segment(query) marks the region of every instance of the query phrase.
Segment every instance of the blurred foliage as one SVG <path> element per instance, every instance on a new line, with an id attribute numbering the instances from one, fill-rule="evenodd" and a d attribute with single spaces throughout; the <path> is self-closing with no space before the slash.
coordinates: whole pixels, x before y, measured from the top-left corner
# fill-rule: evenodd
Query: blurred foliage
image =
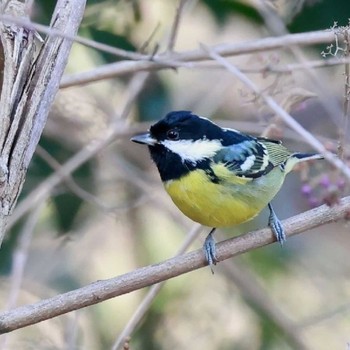
<path id="1" fill-rule="evenodd" d="M 72 228 L 79 210 L 83 204 L 83 200 L 79 197 L 69 192 L 59 194 L 53 197 L 53 202 L 55 209 L 56 216 L 56 220 L 59 231 L 62 234 L 69 232 Z"/>
<path id="2" fill-rule="evenodd" d="M 247 264 L 260 276 L 267 280 L 271 279 L 275 276 L 279 274 L 284 273 L 289 264 L 291 259 L 293 258 L 293 254 L 291 250 L 286 250 L 279 246 L 269 246 L 264 249 L 259 249 L 248 252 L 241 257 L 245 262 Z"/>
<path id="3" fill-rule="evenodd" d="M 17 241 L 22 229 L 23 229 L 23 224 L 24 220 L 20 220 L 8 233 L 1 247 L 0 262 L 0 275 L 7 275 L 11 272 L 13 255 L 15 250 L 17 246 Z"/>
<path id="4" fill-rule="evenodd" d="M 136 47 L 130 42 L 130 39 L 125 36 L 114 34 L 116 33 L 109 32 L 105 30 L 99 30 L 92 27 L 89 27 L 87 35 L 91 37 L 92 39 L 96 41 L 110 46 L 129 51 L 136 51 Z M 114 55 L 105 52 L 101 52 L 100 54 L 105 63 L 111 63 L 119 61 L 120 59 Z"/>
<path id="5" fill-rule="evenodd" d="M 215 1 L 209 0 L 200 0 L 206 6 L 213 16 L 219 26 L 223 26 L 231 19 L 233 15 L 240 15 L 244 17 L 248 20 L 261 24 L 263 21 L 261 17 L 258 12 L 251 6 L 239 0 L 219 0 Z"/>
<path id="6" fill-rule="evenodd" d="M 262 330 L 261 341 L 260 350 L 269 350 L 274 348 L 279 349 L 283 349 L 285 350 L 290 349 L 286 342 L 283 342 L 283 335 L 281 338 L 281 331 L 280 329 L 276 327 L 276 325 L 271 322 L 270 321 L 268 315 L 261 313 L 260 316 L 261 332 Z"/>
<path id="7" fill-rule="evenodd" d="M 142 90 L 137 99 L 138 114 L 140 118 L 140 121 L 150 121 L 158 119 L 160 115 L 165 115 L 171 108 L 171 102 L 170 97 L 169 90 L 165 83 L 158 74 L 151 74 L 148 79 L 147 84 L 147 89 Z"/>
<path id="8" fill-rule="evenodd" d="M 51 16 L 55 8 L 56 2 L 55 0 L 39 0 L 35 2 L 35 6 L 34 19 L 39 22 L 42 23 L 49 24 L 51 20 Z"/>
<path id="9" fill-rule="evenodd" d="M 347 0 L 339 0 L 335 1 L 331 0 L 324 0 L 320 1 L 305 1 L 305 4 L 301 11 L 297 14 L 287 28 L 292 32 L 304 32 L 316 30 L 322 30 L 333 27 L 333 23 L 337 22 L 339 26 L 344 26 L 348 25 L 350 9 L 350 2 Z"/>

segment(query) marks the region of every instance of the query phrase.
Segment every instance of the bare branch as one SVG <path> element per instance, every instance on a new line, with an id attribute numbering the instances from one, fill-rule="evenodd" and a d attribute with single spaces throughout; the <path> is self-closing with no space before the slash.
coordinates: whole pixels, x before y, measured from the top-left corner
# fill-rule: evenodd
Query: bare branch
<path id="1" fill-rule="evenodd" d="M 241 68 L 240 71 L 247 73 L 277 73 L 275 74 L 282 73 L 291 73 L 298 70 L 307 70 L 313 68 L 322 68 L 340 65 L 343 64 L 350 64 L 350 57 L 336 57 L 332 58 L 319 60 L 310 60 L 306 62 L 298 63 L 294 63 L 282 65 L 268 65 L 255 68 Z M 211 62 L 209 65 L 209 63 L 197 66 L 200 68 L 217 68 L 219 67 Z"/>
<path id="2" fill-rule="evenodd" d="M 180 67 L 186 66 L 191 68 L 191 62 L 203 61 L 211 58 L 206 51 L 202 49 L 187 51 L 179 53 L 171 53 L 154 55 L 151 61 L 124 61 L 105 65 L 90 71 L 63 76 L 60 87 L 65 88 L 72 86 L 85 84 L 119 75 L 140 71 L 150 71 Z M 327 31 L 312 32 L 297 34 L 290 34 L 282 36 L 265 38 L 241 43 L 229 44 L 222 44 L 211 47 L 211 49 L 223 57 L 230 56 L 234 56 L 277 49 L 287 48 L 291 45 L 311 45 L 319 43 L 328 43 L 334 41 L 334 33 Z"/>
<path id="3" fill-rule="evenodd" d="M 178 53 L 168 52 L 165 58 L 164 54 L 154 55 L 146 55 L 139 53 L 124 50 L 89 39 L 67 33 L 58 29 L 49 27 L 41 24 L 32 22 L 27 18 L 20 18 L 5 14 L 0 14 L 0 20 L 19 25 L 25 27 L 26 29 L 33 30 L 55 37 L 55 36 L 71 40 L 75 42 L 94 49 L 112 54 L 118 57 L 122 57 L 134 60 L 153 60 L 166 65 L 166 62 L 162 62 L 166 58 L 166 61 L 170 61 L 175 60 L 179 62 L 200 61 L 210 58 L 201 50 L 194 50 Z M 221 44 L 212 48 L 223 56 L 232 56 L 284 48 L 288 48 L 293 45 L 312 45 L 322 43 L 331 43 L 334 39 L 333 31 L 327 30 L 325 31 L 317 31 L 305 33 L 291 34 L 276 37 L 266 38 L 235 44 Z M 181 3 L 178 9 L 182 10 Z M 136 66 L 134 72 L 138 69 Z"/>
<path id="4" fill-rule="evenodd" d="M 198 250 L 193 252 L 170 259 L 160 263 L 141 268 L 114 278 L 95 282 L 79 289 L 28 305 L 23 306 L 0 314 L 0 333 L 5 333 L 55 317 L 117 296 L 128 293 L 206 266 L 202 250 Z M 338 205 L 331 207 L 323 205 L 283 221 L 283 225 L 286 233 L 289 237 L 322 225 L 343 219 L 350 213 L 350 197 L 345 197 L 339 201 Z M 218 261 L 222 261 L 232 257 L 272 243 L 275 239 L 270 229 L 266 228 L 261 230 L 251 232 L 222 242 L 217 244 Z"/>

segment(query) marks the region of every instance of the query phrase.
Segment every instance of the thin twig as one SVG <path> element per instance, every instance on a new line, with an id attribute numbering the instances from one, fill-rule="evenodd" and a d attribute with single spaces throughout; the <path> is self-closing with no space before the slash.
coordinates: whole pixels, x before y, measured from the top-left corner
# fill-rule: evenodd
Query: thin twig
<path id="1" fill-rule="evenodd" d="M 181 16 L 185 5 L 188 0 L 180 0 L 174 19 L 169 38 L 167 47 L 167 51 L 168 53 L 173 52 L 173 51 L 175 44 L 177 33 L 178 33 Z"/>
<path id="2" fill-rule="evenodd" d="M 5 310 L 11 310 L 16 306 L 22 283 L 29 250 L 34 230 L 39 219 L 40 214 L 42 209 L 42 205 L 37 205 L 33 210 L 28 217 L 19 236 L 18 243 L 13 255 L 12 262 L 12 268 L 10 278 L 10 290 L 6 305 Z M 7 338 L 6 336 L 1 339 L 0 348 L 5 350 L 6 346 Z"/>
<path id="3" fill-rule="evenodd" d="M 65 33 L 60 30 L 54 29 L 45 25 L 33 22 L 26 18 L 17 18 L 12 16 L 0 14 L 0 21 L 20 25 L 28 29 L 37 31 L 45 34 L 52 37 L 58 37 L 70 40 L 88 47 L 120 57 L 136 60 L 148 60 L 150 57 L 150 55 L 146 55 L 130 51 L 123 50 L 118 48 L 89 39 L 84 38 L 77 35 L 72 35 Z"/>
<path id="4" fill-rule="evenodd" d="M 316 315 L 310 317 L 302 321 L 298 324 L 297 328 L 301 331 L 305 330 L 305 328 L 310 327 L 314 327 L 318 324 L 325 321 L 328 321 L 329 319 L 341 314 L 344 314 L 344 317 L 348 317 L 345 315 L 348 314 L 350 310 L 350 303 L 345 303 L 347 304 L 341 304 L 336 306 L 332 305 L 334 307 L 330 310 L 326 310 L 325 312 L 322 308 L 323 313 Z"/>
<path id="5" fill-rule="evenodd" d="M 289 317 L 283 313 L 277 302 L 273 301 L 262 285 L 259 283 L 245 266 L 236 262 L 234 264 L 224 261 L 223 271 L 226 276 L 233 281 L 234 285 L 238 288 L 242 297 L 248 301 L 248 304 L 253 306 L 253 310 L 258 311 L 259 316 L 260 314 L 267 315 L 269 319 L 281 332 L 287 339 L 293 349 L 304 350 L 310 349 L 302 338 L 295 324 L 291 321 Z"/>
<path id="6" fill-rule="evenodd" d="M 149 46 L 152 40 L 159 29 L 160 27 L 160 23 L 157 23 L 157 24 L 149 36 L 141 46 L 140 45 L 139 51 L 142 53 L 146 51 L 146 50 Z"/>
<path id="7" fill-rule="evenodd" d="M 0 314 L 0 333 L 5 333 L 55 317 L 120 295 L 128 293 L 206 266 L 202 249 L 170 259 L 160 263 L 141 268 L 111 279 L 98 281 L 86 286 L 30 305 L 26 305 Z M 350 209 L 350 197 L 345 197 L 340 200 L 338 205 L 331 207 L 323 205 L 283 221 L 283 226 L 287 235 L 290 236 L 345 218 Z M 218 262 L 229 258 L 272 243 L 275 239 L 269 227 L 261 230 L 251 232 L 222 242 L 217 244 Z"/>
<path id="8" fill-rule="evenodd" d="M 257 74 L 266 73 L 291 73 L 300 70 L 306 70 L 316 68 L 322 68 L 335 66 L 345 64 L 350 64 L 350 57 L 343 57 L 339 58 L 334 56 L 333 58 L 318 60 L 310 60 L 306 62 L 300 63 L 293 63 L 281 65 L 273 65 L 268 64 L 264 66 L 255 68 L 240 68 L 241 71 L 245 73 L 259 73 Z M 202 67 L 199 63 L 197 68 L 219 68 L 215 64 L 211 63 L 205 63 L 207 64 L 202 63 Z"/>
<path id="9" fill-rule="evenodd" d="M 65 185 L 67 186 L 70 191 L 83 200 L 94 205 L 98 207 L 104 211 L 113 211 L 113 208 L 109 207 L 95 196 L 85 190 L 80 186 L 76 182 L 73 178 L 71 174 L 66 174 L 62 173 L 61 176 Z M 42 147 L 39 144 L 36 149 L 36 154 L 46 162 L 56 173 L 61 174 L 61 164 Z"/>
<path id="10" fill-rule="evenodd" d="M 165 281 L 152 286 L 135 311 L 124 328 L 119 335 L 112 347 L 112 350 L 117 350 L 121 348 L 125 342 L 128 337 L 133 333 L 146 313 L 149 309 L 152 303 L 161 290 L 165 283 Z M 175 256 L 179 256 L 187 251 L 190 246 L 200 233 L 201 227 L 200 225 L 196 224 L 188 234 L 185 240 L 182 244 Z"/>
<path id="11" fill-rule="evenodd" d="M 37 206 L 33 207 L 33 211 L 28 217 L 28 218 L 23 226 L 23 230 L 20 234 L 17 246 L 14 253 L 13 260 L 13 264 L 11 276 L 12 279 L 10 297 L 7 303 L 7 309 L 13 308 L 16 304 L 20 287 L 22 282 L 24 269 L 26 264 L 29 249 L 33 233 L 38 220 L 39 220 L 39 215 L 42 209 L 42 204 Z"/>
<path id="12" fill-rule="evenodd" d="M 72 316 L 68 320 L 66 324 L 65 339 L 65 349 L 68 350 L 77 350 L 79 347 L 79 318 L 80 314 L 78 309 L 78 311 L 74 312 Z"/>

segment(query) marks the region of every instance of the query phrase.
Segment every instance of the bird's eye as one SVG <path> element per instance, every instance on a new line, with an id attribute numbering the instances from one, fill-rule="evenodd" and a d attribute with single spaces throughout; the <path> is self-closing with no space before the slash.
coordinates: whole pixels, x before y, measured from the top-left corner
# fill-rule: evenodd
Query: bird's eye
<path id="1" fill-rule="evenodd" d="M 167 134 L 168 139 L 173 140 L 178 140 L 179 138 L 179 132 L 177 130 L 173 129 L 172 129 L 168 131 Z"/>

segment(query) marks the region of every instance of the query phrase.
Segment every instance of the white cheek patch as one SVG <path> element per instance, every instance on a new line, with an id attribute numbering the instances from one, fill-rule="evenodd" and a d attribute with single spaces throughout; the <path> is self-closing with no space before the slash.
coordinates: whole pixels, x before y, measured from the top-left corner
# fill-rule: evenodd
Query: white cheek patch
<path id="1" fill-rule="evenodd" d="M 240 165 L 241 170 L 244 171 L 250 170 L 254 164 L 256 158 L 255 155 L 252 155 L 248 156 L 244 162 Z"/>
<path id="2" fill-rule="evenodd" d="M 183 162 L 188 161 L 194 163 L 206 158 L 210 158 L 214 156 L 218 150 L 222 148 L 221 142 L 217 140 L 209 140 L 201 139 L 196 141 L 190 140 L 179 140 L 177 141 L 165 140 L 161 142 L 165 147 L 174 153 L 178 154 L 181 158 Z"/>

